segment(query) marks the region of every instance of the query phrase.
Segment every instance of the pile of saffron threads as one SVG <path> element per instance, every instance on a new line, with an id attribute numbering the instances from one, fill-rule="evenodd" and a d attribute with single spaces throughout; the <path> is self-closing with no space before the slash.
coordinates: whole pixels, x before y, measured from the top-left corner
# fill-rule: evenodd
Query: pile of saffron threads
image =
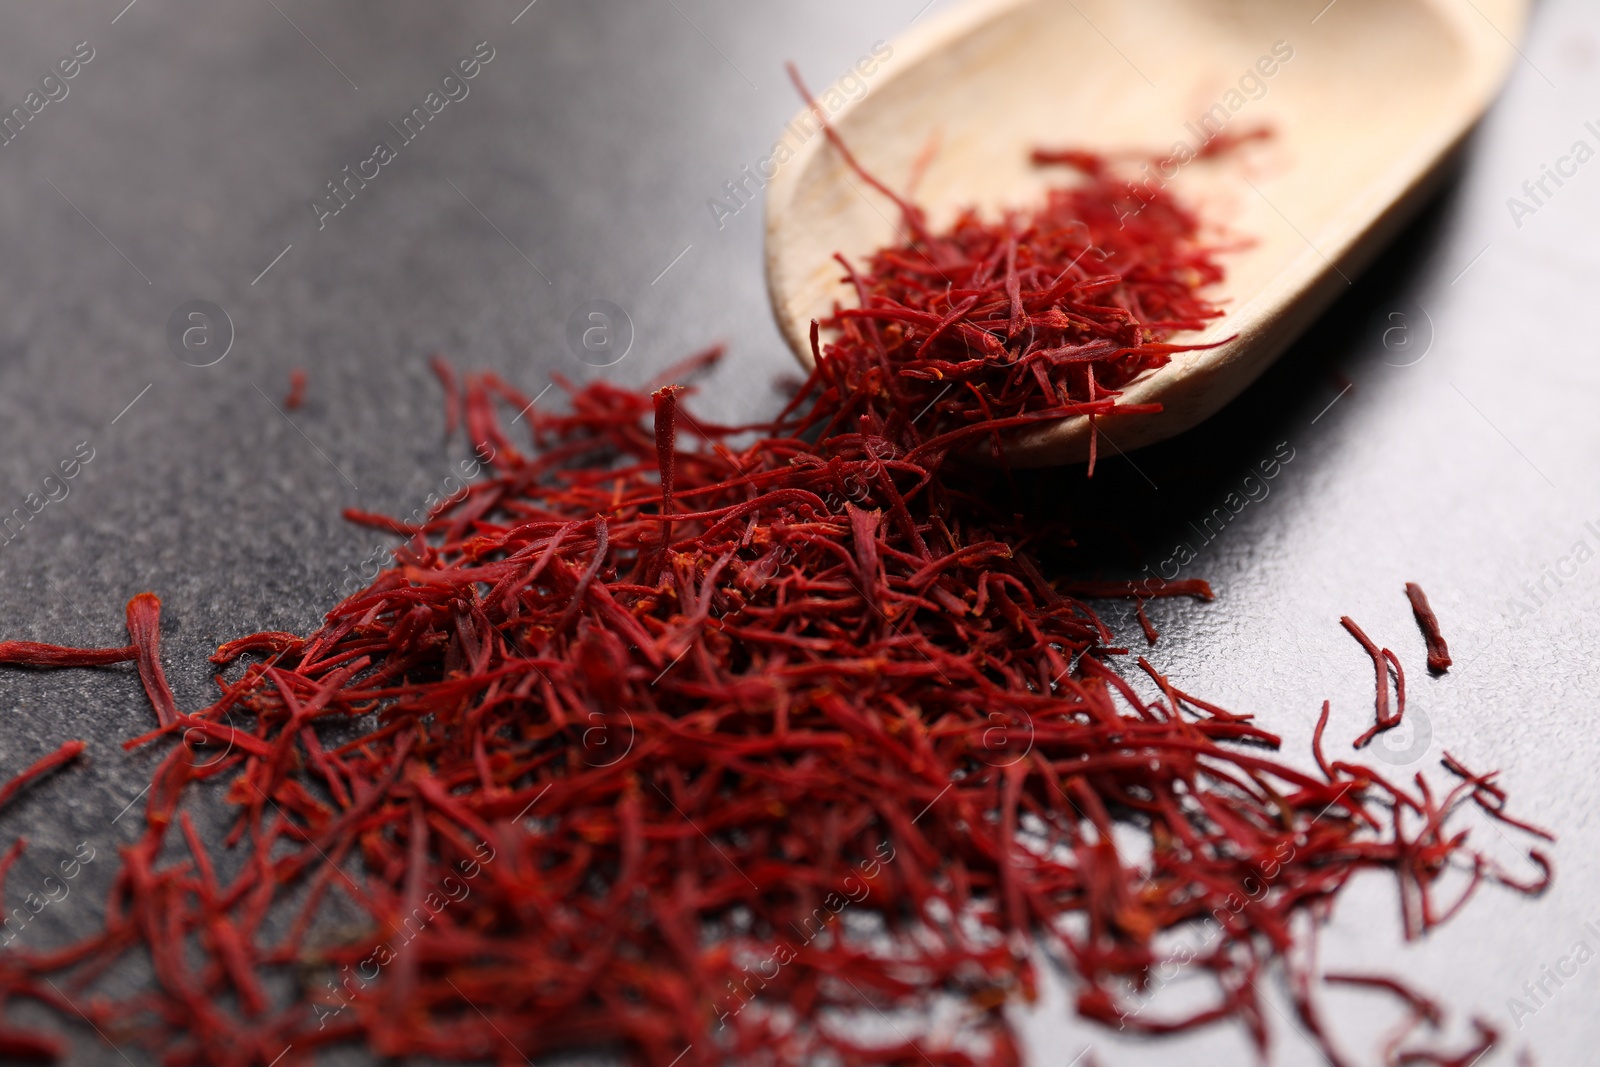
<path id="1" fill-rule="evenodd" d="M 601 382 L 569 390 L 566 411 L 550 411 L 491 373 L 459 377 L 441 360 L 448 424 L 491 460 L 483 477 L 418 526 L 359 512 L 350 518 L 406 537 L 391 566 L 310 634 L 258 633 L 219 648 L 219 700 L 182 712 L 160 671 L 158 603 L 147 593 L 129 604 L 130 646 L 102 651 L 7 643 L 0 659 L 47 668 L 136 660 L 157 724 L 128 746 L 167 745 L 144 806 L 141 840 L 124 849 L 101 932 L 54 952 L 0 955 L 0 994 L 41 1001 L 171 1065 L 309 1064 L 322 1048 L 356 1042 L 376 1054 L 515 1064 L 563 1050 L 608 1047 L 651 1067 L 808 1064 L 1009 1067 L 1023 1058 L 1004 1005 L 1034 996 L 1038 951 L 1063 968 L 1082 1017 L 1148 1035 L 1233 1023 L 1268 1050 L 1264 985 L 1284 978 L 1299 1023 L 1333 1064 L 1355 1063 L 1322 1021 L 1311 940 L 1343 887 L 1362 870 L 1393 874 L 1413 937 L 1455 914 L 1483 881 L 1537 894 L 1550 872 L 1522 880 L 1477 850 L 1458 820 L 1467 807 L 1519 829 L 1494 778 L 1448 761 L 1449 786 L 1388 777 L 1325 753 L 1326 709 L 1307 768 L 1275 757 L 1277 737 L 1129 658 L 1089 598 L 1211 597 L 1203 581 L 1073 585 L 1045 576 L 1039 555 L 1063 534 L 992 503 L 993 474 L 966 461 L 966 450 L 1032 420 L 1113 411 L 1118 388 L 1174 354 L 1168 339 L 1217 315 L 1200 290 L 1222 274 L 1193 217 L 1162 192 L 1130 214 L 1132 188 L 1102 161 L 1077 153 L 1078 178 L 1035 210 L 988 223 L 969 213 L 941 232 L 905 204 L 909 242 L 842 271 L 858 300 L 820 326 L 815 370 L 776 421 L 755 427 L 716 426 L 691 415 L 679 384 L 643 392 Z M 1463 1067 L 1496 1043 L 1491 1026 L 1452 1040 L 1431 1000 L 1385 976 L 1339 975 L 1336 980 L 1391 997 L 1408 1018 L 1384 1062 Z M 184 805 L 194 793 L 223 796 L 234 812 L 226 841 L 205 840 Z M 1174 1013 L 1155 975 L 1177 962 L 1209 988 L 1205 1004 Z M 137 996 L 114 998 L 96 982 L 132 958 L 152 971 Z M 7 1027 L 0 1052 L 48 1057 L 54 1038 Z"/>

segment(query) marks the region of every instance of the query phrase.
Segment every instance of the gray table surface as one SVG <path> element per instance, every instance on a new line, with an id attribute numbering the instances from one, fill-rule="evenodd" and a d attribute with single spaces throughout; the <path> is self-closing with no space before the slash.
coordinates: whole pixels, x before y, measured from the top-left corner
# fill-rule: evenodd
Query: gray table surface
<path id="1" fill-rule="evenodd" d="M 793 369 L 765 306 L 758 208 L 715 224 L 705 201 L 765 151 L 795 107 L 780 66 L 790 58 L 823 83 L 916 17 L 925 0 L 749 6 L 724 0 L 506 0 L 454 4 L 72 0 L 0 7 L 0 99 L 10 109 L 81 40 L 95 56 L 0 155 L 0 514 L 12 511 L 83 441 L 94 458 L 0 553 L 0 629 L 6 637 L 88 644 L 122 643 L 122 603 L 147 588 L 165 599 L 167 669 L 184 706 L 210 699 L 206 655 L 217 642 L 251 630 L 312 628 L 340 582 L 381 540 L 340 520 L 342 506 L 410 512 L 452 471 L 426 355 L 438 349 L 539 392 L 555 374 L 638 383 L 707 341 L 727 340 L 733 355 L 708 382 L 701 406 L 742 419 L 771 408 L 773 376 Z M 1518 811 L 1559 830 L 1557 886 L 1537 903 L 1488 890 L 1453 924 L 1418 944 L 1401 945 L 1391 880 L 1361 879 L 1338 909 L 1323 946 L 1330 965 L 1406 970 L 1464 1014 L 1476 1010 L 1508 1034 L 1508 1050 L 1531 1047 L 1544 1065 L 1595 1062 L 1600 963 L 1587 964 L 1515 1022 L 1508 1000 L 1570 953 L 1600 922 L 1594 679 L 1600 564 L 1573 547 L 1600 548 L 1600 425 L 1590 411 L 1600 386 L 1585 291 L 1598 280 L 1600 169 L 1590 166 L 1518 227 L 1505 201 L 1600 118 L 1600 8 L 1574 0 L 1541 4 L 1508 91 L 1475 138 L 1463 177 L 1282 363 L 1211 426 L 1097 475 L 1057 474 L 1078 512 L 1117 507 L 1149 531 L 1145 560 L 1155 561 L 1282 441 L 1295 458 L 1191 568 L 1220 589 L 1218 604 L 1162 606 L 1159 663 L 1191 690 L 1258 714 L 1300 760 L 1322 699 L 1355 713 L 1370 702 L 1371 671 L 1335 620 L 1350 612 L 1416 663 L 1421 648 L 1400 587 L 1422 581 L 1446 625 L 1458 665 L 1444 680 L 1413 671 L 1414 715 L 1432 730 L 1392 757 L 1409 770 L 1431 765 L 1444 745 L 1477 767 L 1501 766 Z M 24 935 L 40 946 L 91 929 L 155 756 L 119 748 L 152 721 L 132 672 L 0 673 L 0 770 L 14 771 L 70 736 L 89 739 L 91 758 L 0 814 L 0 838 L 25 832 L 33 843 L 9 881 L 12 906 L 80 841 L 98 857 Z M 1159 1044 L 1121 1040 L 1069 1018 L 1056 983 L 1036 1011 L 1018 1014 L 1034 1064 L 1063 1067 L 1091 1045 L 1101 1065 L 1249 1062 L 1243 1037 L 1229 1029 Z M 495 51 L 483 73 L 321 230 L 307 204 L 483 40 Z M 574 359 L 564 340 L 569 313 L 596 298 L 624 307 L 636 334 L 627 360 L 599 370 Z M 175 307 L 199 298 L 225 308 L 236 336 L 220 364 L 194 368 L 169 352 L 165 326 Z M 1382 347 L 1373 319 L 1420 307 L 1432 325 L 1426 358 L 1409 366 Z M 1385 1020 L 1370 998 L 1332 999 L 1352 1050 L 1368 1049 Z M 1278 1018 L 1274 1063 L 1316 1061 L 1293 1024 Z M 311 372 L 305 407 L 278 411 L 292 367 Z M 80 1033 L 75 1063 L 123 1063 L 123 1055 Z M 1550 566 L 1569 576 L 1528 599 Z"/>

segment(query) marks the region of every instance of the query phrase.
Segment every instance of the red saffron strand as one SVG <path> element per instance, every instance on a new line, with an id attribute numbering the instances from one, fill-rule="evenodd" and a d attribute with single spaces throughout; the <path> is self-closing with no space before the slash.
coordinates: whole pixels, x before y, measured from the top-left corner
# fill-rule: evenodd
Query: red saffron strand
<path id="1" fill-rule="evenodd" d="M 35 781 L 64 765 L 76 759 L 86 748 L 86 743 L 80 740 L 73 740 L 63 744 L 54 752 L 41 758 L 0 787 L 0 807 L 4 806 L 20 792 Z"/>
<path id="2" fill-rule="evenodd" d="M 12 665 L 54 668 L 102 666 L 135 660 L 139 654 L 135 645 L 105 649 L 84 649 L 25 641 L 0 641 L 0 663 Z"/>
<path id="3" fill-rule="evenodd" d="M 160 600 L 154 593 L 139 593 L 128 601 L 126 612 L 127 629 L 137 654 L 137 661 L 140 678 L 161 726 L 169 726 L 176 720 L 179 713 L 160 660 Z"/>
<path id="4" fill-rule="evenodd" d="M 297 409 L 303 404 L 308 383 L 308 375 L 304 369 L 296 368 L 290 371 L 289 377 L 290 385 L 284 400 L 284 407 L 289 410 Z"/>
<path id="5" fill-rule="evenodd" d="M 446 422 L 445 436 L 449 437 L 454 434 L 460 420 L 461 404 L 459 384 L 454 366 L 441 354 L 435 353 L 429 360 L 429 365 L 444 392 L 444 406 Z"/>
<path id="6" fill-rule="evenodd" d="M 1405 688 L 1403 671 L 1393 653 L 1386 649 L 1380 649 L 1348 615 L 1340 619 L 1342 625 L 1361 645 L 1373 662 L 1376 674 L 1376 714 L 1374 726 L 1358 737 L 1353 746 L 1358 749 L 1365 747 L 1377 734 L 1400 724 L 1404 710 Z M 1389 690 L 1389 665 L 1396 669 L 1398 705 L 1394 714 L 1390 715 Z"/>
<path id="7" fill-rule="evenodd" d="M 1315 760 L 1327 779 L 1331 782 L 1336 779 L 1336 773 L 1330 766 L 1324 753 L 1323 744 L 1323 736 L 1328 723 L 1331 709 L 1331 701 L 1325 700 L 1313 733 L 1312 749 Z"/>
<path id="8" fill-rule="evenodd" d="M 1441 632 L 1438 621 L 1423 590 L 1417 583 L 1406 583 L 1405 590 L 1416 620 L 1424 636 L 1427 649 L 1427 667 L 1431 673 L 1444 674 L 1453 663 L 1447 645 Z"/>
<path id="9" fill-rule="evenodd" d="M 658 581 L 671 539 L 671 513 L 673 505 L 674 475 L 677 459 L 675 446 L 677 397 L 684 387 L 674 385 L 660 388 L 652 394 L 655 447 L 660 484 L 660 508 L 665 520 L 662 525 L 661 543 L 649 581 L 653 584 Z"/>

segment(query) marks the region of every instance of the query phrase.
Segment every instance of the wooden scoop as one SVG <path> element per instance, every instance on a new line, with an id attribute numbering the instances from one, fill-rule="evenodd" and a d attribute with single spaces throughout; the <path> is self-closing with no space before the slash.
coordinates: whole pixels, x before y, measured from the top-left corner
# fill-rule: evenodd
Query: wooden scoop
<path id="1" fill-rule="evenodd" d="M 1034 147 L 1082 147 L 1096 152 L 1194 153 L 1214 134 L 1272 127 L 1272 139 L 1213 159 L 1196 159 L 1159 178 L 1175 196 L 1251 247 L 1223 256 L 1228 278 L 1209 292 L 1228 312 L 1208 329 L 1171 338 L 1185 345 L 1231 339 L 1215 349 L 1181 354 L 1124 389 L 1124 403 L 1161 402 L 1161 414 L 1100 417 L 1101 444 L 1125 451 L 1175 435 L 1213 414 L 1248 385 L 1347 288 L 1354 276 L 1434 192 L 1447 162 L 1493 98 L 1514 58 L 1527 13 L 1525 0 L 974 0 L 908 31 L 868 78 L 851 77 L 817 99 L 863 166 L 893 189 L 905 190 L 922 156 L 927 168 L 913 194 L 936 228 L 972 204 L 989 215 L 1041 202 L 1047 185 L 1064 181 L 1060 168 L 1037 169 L 1028 158 Z M 856 301 L 840 280 L 834 252 L 859 262 L 877 248 L 902 241 L 896 207 L 853 174 L 821 134 L 814 134 L 780 168 L 767 187 L 767 278 L 776 319 L 796 354 L 810 363 L 810 322 Z M 1088 456 L 1089 421 L 1078 416 L 1030 429 L 1006 448 L 1013 465 L 1035 466 L 1082 461 Z M 816 130 L 816 118 L 804 111 L 790 130 Z"/>

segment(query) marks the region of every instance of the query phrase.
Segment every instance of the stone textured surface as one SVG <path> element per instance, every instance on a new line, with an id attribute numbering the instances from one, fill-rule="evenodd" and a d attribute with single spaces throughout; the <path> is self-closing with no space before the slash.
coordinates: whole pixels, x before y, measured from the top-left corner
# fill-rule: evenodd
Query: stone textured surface
<path id="1" fill-rule="evenodd" d="M 714 414 L 747 418 L 771 408 L 773 378 L 794 368 L 768 318 L 757 207 L 715 224 L 705 200 L 764 153 L 795 105 L 780 70 L 789 57 L 822 83 L 916 17 L 923 0 L 752 7 L 719 0 L 488 3 L 204 4 L 198 0 L 66 1 L 0 12 L 0 96 L 8 109 L 81 40 L 96 56 L 0 155 L 0 514 L 12 511 L 82 441 L 95 458 L 0 554 L 4 636 L 82 644 L 121 643 L 123 602 L 149 588 L 164 598 L 168 673 L 187 707 L 210 698 L 206 653 L 242 631 L 312 627 L 340 581 L 383 541 L 340 520 L 342 506 L 410 512 L 452 471 L 460 446 L 447 446 L 426 355 L 438 349 L 539 391 L 556 375 L 639 382 L 712 339 L 732 346 L 699 402 Z M 1475 140 L 1462 178 L 1278 367 L 1208 428 L 1104 468 L 1088 488 L 1079 471 L 1054 474 L 1034 489 L 1081 515 L 1112 507 L 1135 523 L 1152 567 L 1187 538 L 1199 557 L 1184 570 L 1217 584 L 1218 604 L 1160 606 L 1157 662 L 1193 691 L 1251 711 L 1302 754 L 1321 700 L 1334 699 L 1336 736 L 1354 735 L 1370 713 L 1370 668 L 1336 621 L 1348 612 L 1413 666 L 1414 716 L 1430 720 L 1432 742 L 1393 757 L 1407 771 L 1433 766 L 1443 745 L 1476 767 L 1501 766 L 1519 812 L 1559 830 L 1557 888 L 1536 904 L 1489 890 L 1453 925 L 1419 946 L 1399 946 L 1393 885 L 1374 878 L 1344 901 L 1323 944 L 1330 966 L 1409 971 L 1453 1005 L 1477 1010 L 1546 1063 L 1580 1063 L 1596 1042 L 1600 962 L 1580 968 L 1542 1007 L 1520 990 L 1600 922 L 1594 678 L 1600 562 L 1569 559 L 1578 540 L 1600 549 L 1596 342 L 1574 313 L 1591 305 L 1600 243 L 1600 170 L 1587 166 L 1518 227 L 1505 201 L 1588 132 L 1600 76 L 1600 14 L 1576 0 L 1543 3 L 1509 91 Z M 80 840 L 97 858 L 23 936 L 41 945 L 91 928 L 155 754 L 119 748 L 152 721 L 132 671 L 0 673 L 0 770 L 15 770 L 70 736 L 90 741 L 88 762 L 40 787 L 0 816 L 0 836 L 31 838 L 9 886 L 13 906 Z M 1250 1057 L 1236 1032 L 1155 1045 L 1128 1043 L 1070 1021 L 1048 1001 L 1024 1019 L 1036 1065 L 1064 1065 L 1091 1043 L 1100 1064 L 1235 1063 Z M 307 205 L 483 40 L 495 50 L 483 73 L 321 231 Z M 595 298 L 625 307 L 636 331 L 628 359 L 602 371 L 576 360 L 564 343 L 568 313 Z M 232 351 L 213 367 L 189 367 L 167 351 L 168 313 L 192 298 L 220 304 L 236 327 Z M 1293 454 L 1266 496 L 1204 545 L 1192 527 L 1283 441 Z M 1428 589 L 1457 659 L 1448 677 L 1430 681 L 1401 587 L 1410 579 Z M 1380 339 L 1392 309 L 1432 336 L 1427 358 L 1404 368 Z M 1384 1022 L 1367 997 L 1340 995 L 1331 1007 L 1364 1050 Z M 1293 1024 L 1278 1018 L 1276 1063 L 1314 1062 Z M 292 367 L 311 374 L 304 408 L 277 411 Z M 78 1063 L 124 1063 L 121 1054 L 80 1033 Z M 1538 1010 L 1514 1025 L 1506 999 L 1516 995 Z M 1568 574 L 1532 601 L 1547 564 Z"/>

